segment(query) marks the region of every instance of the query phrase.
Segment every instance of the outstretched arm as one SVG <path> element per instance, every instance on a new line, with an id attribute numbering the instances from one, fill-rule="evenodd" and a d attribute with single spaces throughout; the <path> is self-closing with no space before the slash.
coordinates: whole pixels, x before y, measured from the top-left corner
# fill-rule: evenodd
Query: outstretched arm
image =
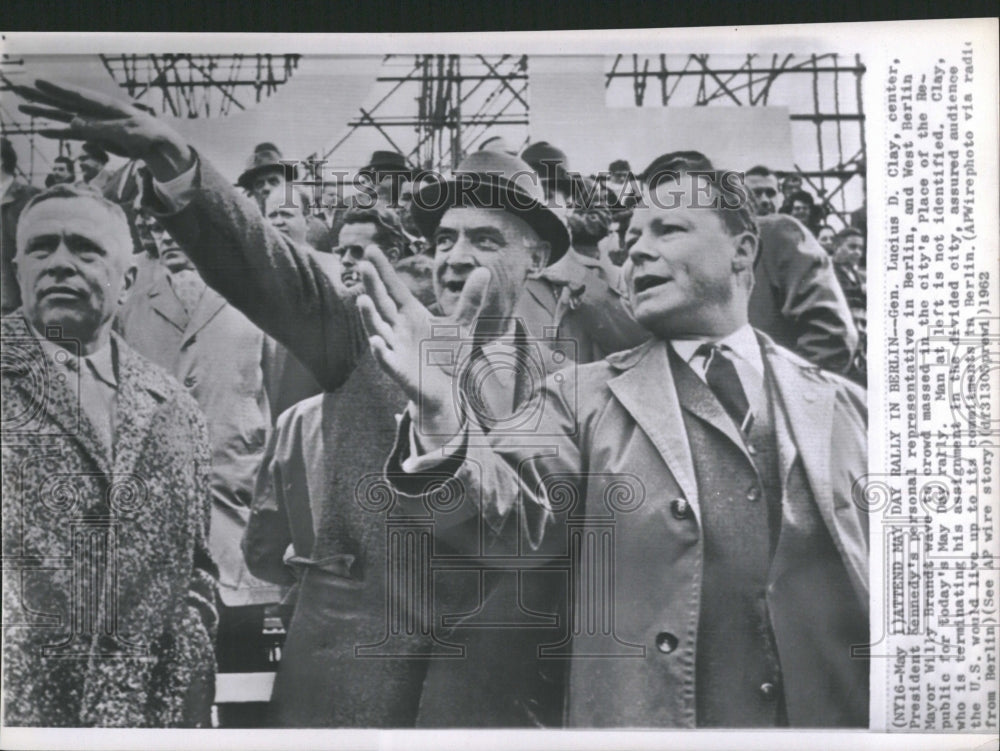
<path id="1" fill-rule="evenodd" d="M 180 200 L 171 205 L 159 198 L 153 185 L 146 185 L 144 201 L 193 260 L 206 282 L 262 329 L 290 349 L 329 391 L 345 381 L 367 343 L 352 295 L 318 263 L 313 251 L 290 242 L 266 222 L 255 205 L 239 193 L 177 133 L 162 121 L 126 102 L 85 89 L 38 80 L 34 87 L 14 86 L 15 92 L 36 104 L 20 106 L 24 113 L 62 123 L 65 127 L 40 130 L 41 135 L 53 138 L 96 141 L 112 153 L 144 161 L 159 190 L 173 181 L 187 182 Z"/>

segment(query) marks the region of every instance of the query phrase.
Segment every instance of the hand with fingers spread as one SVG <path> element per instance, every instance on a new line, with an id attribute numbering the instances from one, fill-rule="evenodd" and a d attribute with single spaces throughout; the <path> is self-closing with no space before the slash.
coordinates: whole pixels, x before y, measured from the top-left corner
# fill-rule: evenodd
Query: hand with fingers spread
<path id="1" fill-rule="evenodd" d="M 96 142 L 111 153 L 144 161 L 156 179 L 162 182 L 169 181 L 189 169 L 195 160 L 194 154 L 183 137 L 157 118 L 128 102 L 80 87 L 37 79 L 34 86 L 12 86 L 13 92 L 34 104 L 20 105 L 19 110 L 33 117 L 43 118 L 66 124 L 64 128 L 39 129 L 40 134 L 48 138 L 89 141 Z"/>
<path id="2" fill-rule="evenodd" d="M 455 311 L 450 316 L 434 316 L 422 305 L 392 268 L 387 258 L 376 247 L 369 247 L 360 266 L 365 290 L 358 303 L 373 353 L 383 369 L 399 384 L 416 409 L 412 417 L 418 433 L 440 443 L 460 432 L 462 417 L 460 405 L 454 403 L 454 383 L 461 345 L 470 340 L 477 321 L 488 300 L 491 275 L 488 269 L 479 267 L 468 278 Z M 434 358 L 425 358 L 426 349 L 422 345 L 433 340 Z M 450 331 L 447 337 L 434 336 L 440 330 Z"/>

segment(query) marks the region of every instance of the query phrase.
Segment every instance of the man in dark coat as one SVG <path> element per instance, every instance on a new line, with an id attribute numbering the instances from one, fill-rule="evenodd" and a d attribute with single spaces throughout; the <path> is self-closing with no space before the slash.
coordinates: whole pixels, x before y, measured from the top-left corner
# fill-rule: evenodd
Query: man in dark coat
<path id="1" fill-rule="evenodd" d="M 213 695 L 216 570 L 207 549 L 210 455 L 203 415 L 191 397 L 166 373 L 143 358 L 111 331 L 113 314 L 134 281 L 130 232 L 121 209 L 89 190 L 62 184 L 34 198 L 24 210 L 18 232 L 17 272 L 24 307 L 3 319 L 3 379 L 4 722 L 8 725 L 142 727 L 208 726 Z"/>
<path id="2" fill-rule="evenodd" d="M 336 391 L 352 379 L 378 374 L 357 305 L 360 289 L 329 273 L 313 253 L 283 237 L 172 129 L 134 107 L 94 92 L 39 81 L 33 89 L 18 87 L 19 94 L 49 106 L 22 105 L 22 110 L 71 124 L 57 135 L 72 139 L 98 137 L 127 156 L 143 158 L 152 175 L 144 193 L 148 205 L 199 269 L 206 283 L 309 366 L 326 391 Z M 342 442 L 365 461 L 334 475 L 334 519 L 320 525 L 331 531 L 320 566 L 308 569 L 329 596 L 329 610 L 310 626 L 341 670 L 309 676 L 278 708 L 283 720 L 296 725 L 412 726 L 423 695 L 423 673 L 436 671 L 462 650 L 439 639 L 439 617 L 458 610 L 429 612 L 429 569 L 421 559 L 398 561 L 397 534 L 419 546 L 403 545 L 407 556 L 422 551 L 427 530 L 382 504 L 381 457 L 360 449 L 360 437 L 342 433 Z M 561 365 L 567 354 L 542 356 L 513 316 L 526 279 L 565 254 L 570 240 L 565 226 L 543 203 L 537 182 L 524 162 L 504 154 L 478 152 L 459 165 L 465 188 L 460 201 L 455 181 L 428 187 L 440 200 L 420 199 L 427 211 L 414 211 L 414 221 L 435 244 L 434 283 L 445 329 L 462 329 L 463 337 L 448 340 L 482 377 L 463 385 L 463 392 L 486 425 L 526 419 L 519 409 L 546 373 Z M 357 418 L 381 444 L 392 439 L 396 421 L 387 402 L 374 417 L 368 404 L 356 403 Z M 486 575 L 484 599 L 497 588 L 502 592 L 507 616 L 518 614 L 516 571 L 499 586 Z M 519 649 L 522 659 L 507 667 L 521 677 L 536 669 L 534 650 Z M 478 589 L 457 589 L 462 606 L 474 608 L 481 597 Z M 370 245 L 364 256 L 392 268 L 377 246 Z M 513 695 L 503 711 L 520 719 L 524 712 Z M 556 690 L 552 707 L 558 712 L 562 695 Z M 391 595 L 374 604 L 372 598 L 387 590 Z M 473 320 L 481 322 L 473 333 L 464 325 Z M 305 666 L 312 655 L 307 651 L 299 658 Z M 506 208 L 487 208 L 499 199 Z M 330 627 L 330 614 L 342 628 Z"/>
<path id="3" fill-rule="evenodd" d="M 760 234 L 760 254 L 755 273 L 756 278 L 749 306 L 751 324 L 770 336 L 776 343 L 793 351 L 821 368 L 837 373 L 844 373 L 849 369 L 858 345 L 858 333 L 828 256 L 807 228 L 789 215 L 777 213 L 779 191 L 777 178 L 767 167 L 759 166 L 746 171 L 746 185 L 754 202 Z"/>
<path id="4" fill-rule="evenodd" d="M 866 727 L 868 722 L 868 661 L 852 652 L 868 640 L 868 518 L 852 498 L 853 484 L 867 472 L 865 391 L 837 376 L 821 371 L 751 328 L 747 315 L 758 245 L 756 227 L 744 190 L 715 177 L 674 172 L 649 175 L 645 205 L 637 206 L 628 235 L 629 258 L 623 268 L 632 310 L 655 337 L 638 348 L 550 377 L 531 403 L 542 415 L 530 438 L 484 426 L 472 411 L 452 408 L 447 368 L 432 371 L 416 344 L 431 335 L 432 320 L 411 314 L 412 303 L 385 267 L 366 279 L 365 321 L 380 361 L 411 397 L 386 477 L 410 503 L 429 502 L 449 483 L 456 500 L 435 517 L 437 537 L 487 566 L 489 551 L 501 548 L 554 575 L 570 572 L 569 622 L 535 645 L 542 662 L 566 665 L 565 722 L 576 727 Z M 527 718 L 535 707 L 508 675 L 498 673 L 482 682 L 457 681 L 434 692 L 449 724 L 492 724 L 509 695 L 521 696 Z M 493 623 L 492 639 L 464 661 L 501 664 L 510 658 L 511 631 Z"/>

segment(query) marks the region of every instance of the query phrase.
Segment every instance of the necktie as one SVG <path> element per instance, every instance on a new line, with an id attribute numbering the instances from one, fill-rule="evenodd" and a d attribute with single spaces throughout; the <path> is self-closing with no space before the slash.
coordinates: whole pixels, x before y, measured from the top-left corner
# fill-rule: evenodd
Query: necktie
<path id="1" fill-rule="evenodd" d="M 734 364 L 727 355 L 725 349 L 709 343 L 703 343 L 695 353 L 707 358 L 705 373 L 707 384 L 730 416 L 741 431 L 749 431 L 752 423 L 752 417 L 747 397 Z"/>

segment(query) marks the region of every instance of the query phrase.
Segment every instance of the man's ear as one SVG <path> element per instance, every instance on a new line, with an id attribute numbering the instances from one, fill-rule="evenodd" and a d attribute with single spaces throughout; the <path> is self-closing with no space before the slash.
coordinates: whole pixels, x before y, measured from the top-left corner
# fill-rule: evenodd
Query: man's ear
<path id="1" fill-rule="evenodd" d="M 757 254 L 759 250 L 758 246 L 759 242 L 757 237 L 751 232 L 744 232 L 733 238 L 735 253 L 732 262 L 732 268 L 734 272 L 739 272 L 745 270 L 749 270 L 752 272 Z"/>
<path id="2" fill-rule="evenodd" d="M 128 267 L 124 273 L 123 279 L 124 283 L 118 299 L 119 306 L 124 304 L 127 300 L 137 277 L 137 266 L 133 263 Z"/>
<path id="3" fill-rule="evenodd" d="M 546 268 L 551 251 L 551 245 L 547 242 L 539 242 L 532 247 L 531 252 L 531 257 L 532 263 L 529 273 L 529 278 L 535 278 Z"/>
<path id="4" fill-rule="evenodd" d="M 383 250 L 383 252 L 386 257 L 391 264 L 395 264 L 400 258 L 401 252 L 399 248 L 395 246 L 391 246 Z"/>

